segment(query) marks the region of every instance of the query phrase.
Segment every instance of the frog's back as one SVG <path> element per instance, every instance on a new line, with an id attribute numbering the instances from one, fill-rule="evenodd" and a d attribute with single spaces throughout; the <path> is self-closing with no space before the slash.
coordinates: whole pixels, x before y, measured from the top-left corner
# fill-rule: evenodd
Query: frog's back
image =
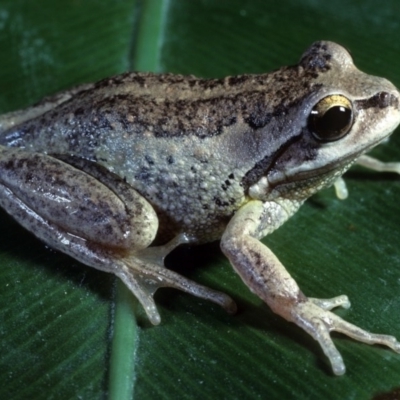
<path id="1" fill-rule="evenodd" d="M 191 136 L 202 138 L 221 135 L 223 131 L 242 123 L 246 124 L 249 131 L 265 127 L 279 113 L 283 113 L 289 105 L 303 96 L 293 85 L 293 81 L 301 77 L 299 88 L 303 93 L 305 86 L 312 86 L 302 70 L 296 67 L 285 67 L 271 74 L 234 76 L 221 79 L 202 79 L 190 76 L 144 73 L 127 73 L 100 81 L 94 84 L 81 86 L 45 99 L 37 105 L 22 111 L 0 116 L 0 144 L 11 146 L 29 147 L 38 151 L 49 151 L 54 145 L 54 152 L 67 150 L 71 153 L 84 153 L 85 157 L 92 155 L 102 138 L 110 135 L 119 136 L 127 136 L 134 140 L 135 135 L 160 138 Z"/>
<path id="2" fill-rule="evenodd" d="M 82 86 L 47 99 L 32 108 L 0 117 L 0 145 L 23 147 L 33 151 L 76 156 L 99 163 L 123 178 L 147 198 L 159 212 L 179 225 L 216 225 L 225 223 L 248 198 L 249 188 L 255 185 L 275 166 L 277 159 L 289 149 L 295 153 L 288 162 L 301 163 L 303 158 L 310 160 L 316 157 L 320 145 L 315 141 L 302 145 L 303 132 L 307 116 L 320 93 L 328 93 L 337 87 L 344 63 L 340 60 L 349 55 L 335 44 L 316 43 L 304 55 L 298 66 L 284 67 L 270 74 L 237 76 L 210 80 L 178 75 L 141 73 L 130 73 L 103 80 L 94 84 Z M 334 56 L 340 59 L 333 64 Z"/>
<path id="3" fill-rule="evenodd" d="M 236 125 L 238 113 L 245 108 L 242 93 L 252 82 L 261 78 L 248 76 L 215 80 L 204 80 L 189 76 L 130 73 L 111 78 L 45 99 L 33 108 L 0 117 L 0 144 L 48 153 L 75 155 L 101 164 L 125 179 L 149 200 L 157 209 L 162 220 L 161 227 L 172 226 L 175 232 L 183 224 L 199 231 L 197 221 L 203 220 L 204 230 L 214 225 L 217 238 L 232 213 L 247 200 L 241 182 L 245 169 L 238 168 L 237 159 L 244 160 L 248 154 L 246 150 L 239 158 L 227 153 L 227 144 L 236 153 L 244 147 L 233 145 L 246 130 L 237 128 L 233 136 L 229 134 L 231 127 Z M 265 97 L 264 93 L 254 90 L 247 92 L 246 100 L 249 106 L 250 97 Z M 231 137 L 228 141 L 222 140 L 227 134 Z"/>

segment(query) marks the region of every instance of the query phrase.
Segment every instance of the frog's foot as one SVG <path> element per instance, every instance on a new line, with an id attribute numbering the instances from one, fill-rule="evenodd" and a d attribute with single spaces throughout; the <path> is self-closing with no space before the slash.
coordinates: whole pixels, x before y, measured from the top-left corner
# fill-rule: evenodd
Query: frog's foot
<path id="1" fill-rule="evenodd" d="M 334 185 L 335 193 L 338 199 L 343 200 L 347 198 L 348 196 L 348 190 L 345 182 L 343 178 L 342 177 L 338 177 L 334 183 Z"/>
<path id="2" fill-rule="evenodd" d="M 342 307 L 346 309 L 350 308 L 351 305 L 349 300 L 347 296 L 345 295 L 341 295 L 330 299 L 326 299 L 308 298 L 308 300 L 317 306 L 324 310 L 331 310 L 337 307 Z"/>
<path id="3" fill-rule="evenodd" d="M 182 244 L 189 244 L 191 241 L 188 235 L 181 233 L 176 236 L 171 240 L 165 244 L 160 246 L 150 247 L 145 248 L 136 252 L 135 251 L 135 256 L 140 259 L 144 261 L 164 267 L 164 262 L 167 255 L 171 253 L 174 249 Z"/>
<path id="4" fill-rule="evenodd" d="M 341 375 L 345 373 L 345 366 L 342 358 L 335 346 L 330 336 L 330 331 L 336 331 L 344 334 L 358 341 L 369 344 L 378 344 L 386 346 L 400 353 L 400 344 L 395 337 L 387 335 L 370 333 L 346 321 L 329 311 L 333 308 L 339 306 L 346 308 L 350 306 L 347 296 L 341 296 L 331 299 L 316 299 L 310 298 L 296 304 L 289 309 L 290 316 L 287 318 L 302 328 L 316 340 L 318 341 L 323 351 L 328 358 L 336 375 Z"/>
<path id="5" fill-rule="evenodd" d="M 400 174 L 400 162 L 383 162 L 372 157 L 367 155 L 363 155 L 355 162 L 360 165 L 361 165 L 366 168 L 379 172 L 390 172 Z"/>
<path id="6" fill-rule="evenodd" d="M 383 162 L 372 157 L 367 155 L 362 155 L 357 159 L 356 164 L 360 165 L 371 170 L 379 172 L 384 172 L 395 173 L 400 174 L 400 162 Z M 348 196 L 348 190 L 345 182 L 343 178 L 339 177 L 334 183 L 334 187 L 336 195 L 340 200 L 345 200 Z"/>
<path id="7" fill-rule="evenodd" d="M 219 305 L 231 314 L 235 313 L 237 308 L 235 302 L 227 295 L 221 292 L 208 288 L 182 276 L 177 273 L 162 266 L 135 258 L 130 258 L 117 266 L 115 273 L 133 293 L 142 305 L 151 323 L 155 325 L 159 324 L 161 319 L 153 298 L 154 294 L 158 288 L 165 287 L 175 288 L 193 295 L 197 297 L 211 301 Z"/>

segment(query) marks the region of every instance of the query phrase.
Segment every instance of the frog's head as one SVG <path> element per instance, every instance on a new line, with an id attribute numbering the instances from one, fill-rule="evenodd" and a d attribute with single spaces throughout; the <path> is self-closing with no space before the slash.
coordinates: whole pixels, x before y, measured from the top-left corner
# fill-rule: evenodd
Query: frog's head
<path id="1" fill-rule="evenodd" d="M 350 167 L 357 158 L 387 138 L 400 123 L 400 95 L 395 86 L 385 79 L 365 74 L 356 68 L 350 55 L 343 47 L 331 42 L 316 42 L 304 53 L 297 68 L 299 75 L 298 83 L 293 83 L 294 90 L 301 91 L 299 84 L 306 88 L 298 98 L 297 103 L 286 116 L 286 122 L 281 118 L 280 125 L 286 126 L 284 140 L 272 159 L 269 159 L 267 170 L 249 185 L 250 197 L 262 199 L 285 195 L 299 199 L 307 197 L 323 187 L 330 185 Z M 303 84 L 305 79 L 309 80 L 308 85 Z"/>

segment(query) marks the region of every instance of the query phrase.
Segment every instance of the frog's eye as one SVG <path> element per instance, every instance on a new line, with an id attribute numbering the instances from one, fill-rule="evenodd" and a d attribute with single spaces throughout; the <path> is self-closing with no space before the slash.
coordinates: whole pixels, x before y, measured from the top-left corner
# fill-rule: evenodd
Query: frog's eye
<path id="1" fill-rule="evenodd" d="M 322 99 L 314 106 L 308 119 L 308 127 L 316 139 L 326 142 L 338 140 L 345 136 L 351 129 L 353 122 L 353 114 L 351 102 L 345 97 L 341 95 L 331 95 Z"/>

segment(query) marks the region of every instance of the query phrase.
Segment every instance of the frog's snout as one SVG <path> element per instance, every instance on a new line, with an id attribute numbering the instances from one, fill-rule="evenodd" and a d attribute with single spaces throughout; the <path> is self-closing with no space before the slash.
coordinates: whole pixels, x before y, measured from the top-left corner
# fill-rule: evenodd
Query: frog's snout
<path id="1" fill-rule="evenodd" d="M 357 101 L 357 105 L 359 109 L 366 109 L 370 108 L 383 109 L 388 107 L 392 107 L 399 110 L 399 101 L 400 93 L 397 91 L 388 92 L 390 91 L 382 91 L 377 93 L 371 97 L 367 99 Z"/>
<path id="2" fill-rule="evenodd" d="M 391 94 L 392 99 L 391 101 L 391 105 L 396 108 L 396 109 L 400 111 L 400 93 L 397 87 L 395 92 Z"/>
<path id="3" fill-rule="evenodd" d="M 391 83 L 391 82 L 387 81 L 388 85 L 387 90 L 384 91 L 380 93 L 382 93 L 381 106 L 380 108 L 390 107 L 394 108 L 399 111 L 400 111 L 400 92 L 398 88 Z"/>
<path id="4" fill-rule="evenodd" d="M 398 91 L 390 93 L 391 92 L 381 92 L 376 95 L 377 99 L 376 98 L 377 103 L 376 106 L 381 109 L 383 108 L 392 107 L 398 110 L 399 108 L 399 97 L 400 95 Z"/>

